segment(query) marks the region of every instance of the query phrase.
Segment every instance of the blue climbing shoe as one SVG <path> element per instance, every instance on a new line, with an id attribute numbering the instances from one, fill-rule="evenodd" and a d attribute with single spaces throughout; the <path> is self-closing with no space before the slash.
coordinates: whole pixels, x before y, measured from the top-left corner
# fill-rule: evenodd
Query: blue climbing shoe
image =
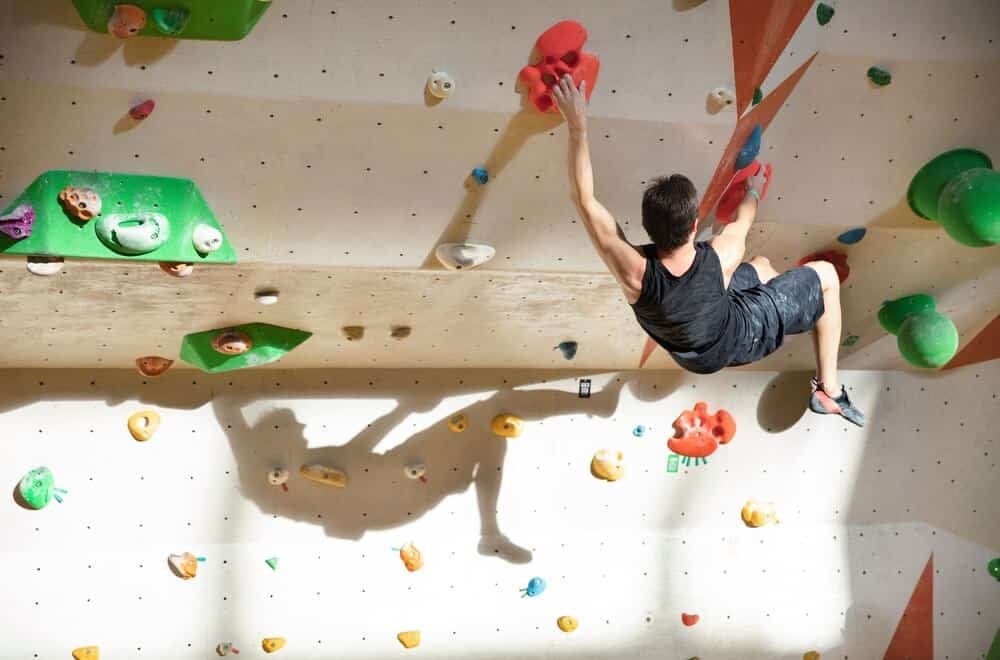
<path id="1" fill-rule="evenodd" d="M 845 388 L 841 387 L 841 394 L 835 398 L 828 395 L 818 380 L 811 379 L 812 391 L 809 406 L 811 411 L 818 414 L 835 414 L 841 416 L 859 427 L 863 427 L 865 423 L 865 415 L 853 405 L 848 396 Z"/>

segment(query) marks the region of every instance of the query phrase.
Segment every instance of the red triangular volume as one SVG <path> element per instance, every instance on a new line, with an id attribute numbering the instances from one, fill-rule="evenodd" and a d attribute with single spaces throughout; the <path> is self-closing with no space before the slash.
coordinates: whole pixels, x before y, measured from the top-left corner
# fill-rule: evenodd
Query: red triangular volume
<path id="1" fill-rule="evenodd" d="M 972 364 L 987 362 L 993 360 L 1000 359 L 1000 316 L 997 316 L 982 330 L 944 366 L 944 369 L 951 369 Z"/>
<path id="2" fill-rule="evenodd" d="M 651 337 L 647 337 L 640 359 L 638 368 L 641 369 L 655 350 L 658 345 Z"/>
<path id="3" fill-rule="evenodd" d="M 933 553 L 928 560 L 901 617 L 883 660 L 933 660 L 934 651 L 933 636 Z"/>
<path id="4" fill-rule="evenodd" d="M 767 75 L 809 11 L 814 0 L 730 0 L 730 15 L 737 102 L 737 116 L 742 115 L 752 101 L 755 88 L 761 87 Z"/>
<path id="5" fill-rule="evenodd" d="M 698 212 L 699 223 L 703 222 L 715 206 L 735 175 L 735 164 L 737 156 L 752 131 L 758 123 L 764 132 L 788 98 L 816 56 L 815 53 L 807 60 L 748 113 L 739 119 L 729 142 L 709 184 L 706 188 Z"/>

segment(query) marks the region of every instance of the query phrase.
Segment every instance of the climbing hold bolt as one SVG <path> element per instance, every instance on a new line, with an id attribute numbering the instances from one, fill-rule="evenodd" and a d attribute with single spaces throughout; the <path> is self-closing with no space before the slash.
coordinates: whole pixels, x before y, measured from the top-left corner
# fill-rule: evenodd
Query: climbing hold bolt
<path id="1" fill-rule="evenodd" d="M 152 99 L 148 99 L 131 107 L 129 111 L 129 116 L 136 121 L 140 121 L 145 119 L 152 113 L 155 108 L 155 101 Z"/>
<path id="2" fill-rule="evenodd" d="M 529 580 L 528 585 L 520 590 L 522 597 L 536 597 L 545 591 L 547 585 L 545 580 L 540 577 L 534 577 Z"/>
<path id="3" fill-rule="evenodd" d="M 144 442 L 150 439 L 158 429 L 160 425 L 160 417 L 157 412 L 150 410 L 146 410 L 135 413 L 129 417 L 127 424 L 128 429 L 133 438 L 137 441 Z"/>
<path id="4" fill-rule="evenodd" d="M 477 167 L 472 170 L 471 175 L 472 177 L 478 184 L 483 185 L 487 184 L 489 180 L 489 173 L 485 168 L 481 167 Z"/>

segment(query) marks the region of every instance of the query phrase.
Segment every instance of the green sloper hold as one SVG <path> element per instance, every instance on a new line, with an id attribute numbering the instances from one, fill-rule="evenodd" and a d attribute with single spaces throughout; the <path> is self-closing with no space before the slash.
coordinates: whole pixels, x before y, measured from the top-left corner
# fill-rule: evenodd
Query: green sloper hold
<path id="1" fill-rule="evenodd" d="M 278 565 L 278 561 L 279 561 L 277 557 L 273 557 L 265 560 L 265 562 L 272 570 L 276 570 Z"/>
<path id="2" fill-rule="evenodd" d="M 205 224 L 222 231 L 213 213 L 195 183 L 188 179 L 103 172 L 52 170 L 39 175 L 2 214 L 6 214 L 21 204 L 30 204 L 36 211 L 35 225 L 29 237 L 17 241 L 0 233 L 0 253 L 7 255 L 31 255 L 138 261 L 160 261 L 190 263 L 236 263 L 236 252 L 224 234 L 223 244 L 219 249 L 204 256 L 197 252 L 192 242 L 192 236 L 196 225 Z M 147 253 L 131 256 L 120 254 L 99 239 L 96 230 L 101 218 L 119 215 L 141 216 L 155 214 L 163 215 L 169 222 L 169 236 L 166 242 Z M 81 224 L 69 219 L 58 200 L 59 192 L 68 185 L 94 189 L 102 197 L 102 214 L 95 220 Z"/>
<path id="3" fill-rule="evenodd" d="M 874 66 L 867 69 L 867 76 L 872 82 L 879 86 L 886 86 L 890 84 L 892 79 L 891 73 L 884 69 Z"/>
<path id="4" fill-rule="evenodd" d="M 935 301 L 931 296 L 924 294 L 917 294 L 890 301 L 884 302 L 878 313 L 878 320 L 881 326 L 890 334 L 897 335 L 903 322 L 912 315 L 935 311 Z"/>
<path id="5" fill-rule="evenodd" d="M 957 352 L 959 336 L 956 326 L 948 317 L 937 312 L 925 312 L 908 317 L 901 326 L 897 338 L 897 345 L 904 359 L 912 365 L 921 368 L 938 368 L 948 363 Z"/>
<path id="6" fill-rule="evenodd" d="M 54 477 L 52 471 L 46 467 L 39 467 L 28 472 L 21 480 L 18 485 L 18 494 L 23 503 L 33 509 L 43 509 L 55 496 L 57 500 L 57 490 L 54 485 Z"/>
<path id="7" fill-rule="evenodd" d="M 823 27 L 831 21 L 835 13 L 834 7 L 821 2 L 816 6 L 816 16 L 818 23 Z"/>
<path id="8" fill-rule="evenodd" d="M 923 166 L 912 179 L 907 192 L 907 199 L 910 207 L 918 216 L 931 220 L 937 219 L 939 202 L 943 189 L 955 177 L 965 171 L 977 168 L 992 169 L 992 162 L 987 155 L 977 150 L 961 148 L 942 153 Z"/>
<path id="9" fill-rule="evenodd" d="M 190 13 L 187 9 L 181 8 L 164 8 L 158 7 L 153 9 L 150 14 L 154 24 L 159 31 L 168 36 L 177 36 L 183 31 L 187 24 L 190 17 Z"/>
<path id="10" fill-rule="evenodd" d="M 180 353 L 181 359 L 209 373 L 218 373 L 266 364 L 277 360 L 307 340 L 313 333 L 284 327 L 260 323 L 254 323 L 237 326 L 225 327 L 186 335 L 182 341 Z M 247 352 L 236 355 L 227 355 L 217 352 L 211 345 L 212 339 L 222 332 L 229 330 L 238 330 L 249 336 L 254 346 Z"/>
<path id="11" fill-rule="evenodd" d="M 262 15 L 274 3 L 266 0 L 120 0 L 142 8 L 151 18 L 138 35 L 160 37 L 165 34 L 190 39 L 236 40 L 242 39 L 251 31 Z M 86 26 L 94 32 L 106 33 L 108 20 L 117 0 L 73 0 L 73 4 Z M 167 13 L 181 11 L 188 13 L 186 23 L 180 27 L 180 35 L 165 32 L 156 17 L 157 10 Z M 176 26 L 176 19 L 170 19 L 164 26 Z"/>
<path id="12" fill-rule="evenodd" d="M 939 199 L 937 221 L 953 239 L 962 244 L 972 247 L 985 247 L 1000 243 L 1000 172 L 983 168 L 978 168 L 965 171 L 952 178 L 944 188 Z"/>

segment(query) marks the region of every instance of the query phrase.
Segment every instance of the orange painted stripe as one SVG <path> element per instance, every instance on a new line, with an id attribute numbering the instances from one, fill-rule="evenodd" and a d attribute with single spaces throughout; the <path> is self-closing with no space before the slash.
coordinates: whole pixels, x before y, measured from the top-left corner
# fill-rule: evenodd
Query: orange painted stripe
<path id="1" fill-rule="evenodd" d="M 751 102 L 755 88 L 760 87 L 813 4 L 813 0 L 730 0 L 730 16 L 738 115 L 742 115 Z"/>
<path id="2" fill-rule="evenodd" d="M 951 369 L 963 366 L 991 361 L 1000 358 L 1000 316 L 997 316 L 963 348 L 953 358 L 943 369 Z"/>
<path id="3" fill-rule="evenodd" d="M 699 223 L 703 222 L 715 207 L 727 187 L 736 173 L 735 164 L 737 156 L 756 124 L 760 124 L 764 132 L 782 107 L 816 56 L 815 52 L 814 54 L 748 113 L 739 119 L 729 142 L 710 182 L 706 188 L 698 210 Z"/>
<path id="4" fill-rule="evenodd" d="M 883 660 L 933 660 L 934 653 L 933 636 L 933 553 L 928 560 L 901 617 Z"/>

